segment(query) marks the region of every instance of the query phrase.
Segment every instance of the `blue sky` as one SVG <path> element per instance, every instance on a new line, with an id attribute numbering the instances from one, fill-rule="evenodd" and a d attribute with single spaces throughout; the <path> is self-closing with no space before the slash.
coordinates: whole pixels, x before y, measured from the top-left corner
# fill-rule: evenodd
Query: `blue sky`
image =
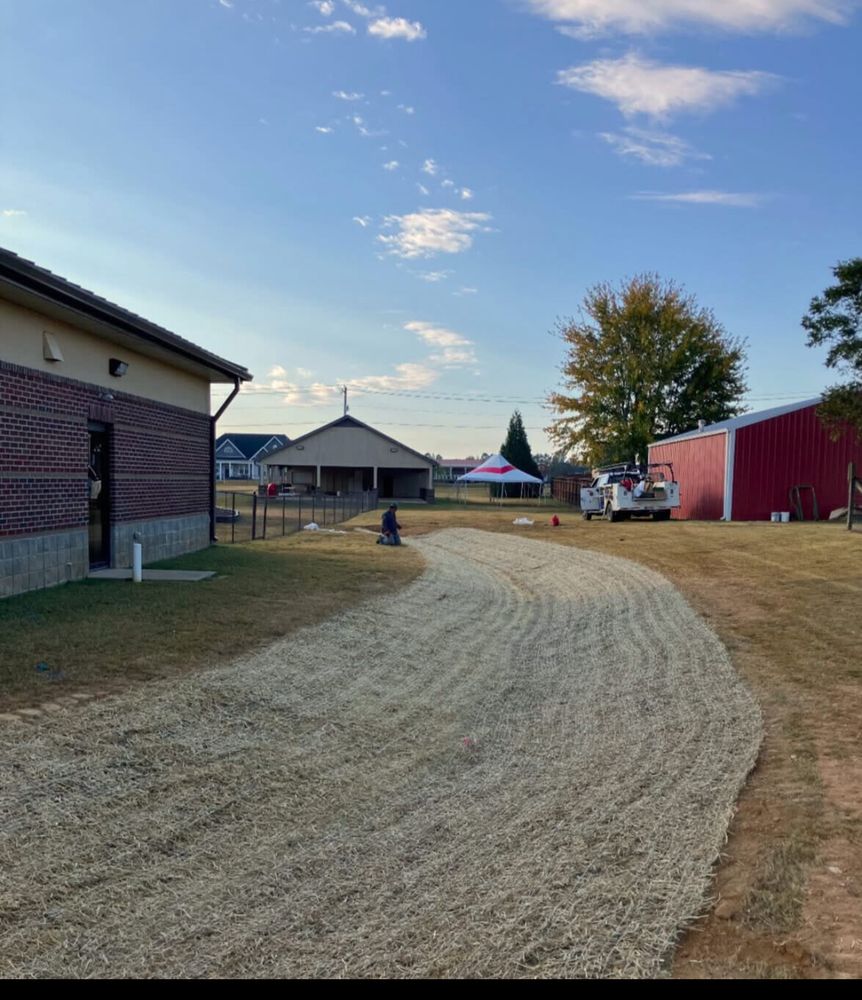
<path id="1" fill-rule="evenodd" d="M 253 370 L 256 384 L 233 404 L 219 429 L 303 433 L 341 413 L 340 383 L 349 382 L 351 412 L 417 448 L 454 457 L 498 449 L 514 405 L 520 406 L 535 451 L 546 450 L 544 397 L 557 386 L 563 346 L 551 334 L 556 318 L 574 315 L 588 286 L 649 270 L 681 283 L 734 334 L 749 339 L 749 408 L 758 409 L 817 394 L 831 379 L 819 353 L 806 348 L 799 321 L 812 296 L 829 284 L 834 262 L 860 253 L 859 3 L 854 0 L 391 0 L 382 5 L 336 0 L 0 0 L 0 243 Z"/>

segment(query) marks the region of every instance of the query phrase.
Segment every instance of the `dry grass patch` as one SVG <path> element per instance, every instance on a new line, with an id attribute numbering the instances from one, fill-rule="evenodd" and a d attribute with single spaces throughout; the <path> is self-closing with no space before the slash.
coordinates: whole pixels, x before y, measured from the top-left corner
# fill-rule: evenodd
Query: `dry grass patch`
<path id="1" fill-rule="evenodd" d="M 583 522 L 574 511 L 561 516 L 564 524 L 556 530 L 539 514 L 534 528 L 513 528 L 513 512 L 486 512 L 479 522 L 476 510 L 429 510 L 401 517 L 414 530 L 429 531 L 453 525 L 479 524 L 488 530 L 520 533 L 635 559 L 653 567 L 678 586 L 724 641 L 738 670 L 757 695 L 763 709 L 767 734 L 759 763 L 742 796 L 716 884 L 718 905 L 681 945 L 675 970 L 682 976 L 724 976 L 764 968 L 800 976 L 862 976 L 862 875 L 862 766 L 859 743 L 862 690 L 859 651 L 862 645 L 862 532 L 848 532 L 837 524 L 770 524 L 674 522 Z"/>
<path id="2" fill-rule="evenodd" d="M 218 577 L 200 584 L 108 582 L 91 580 L 0 601 L 0 712 L 51 700 L 76 692 L 116 690 L 131 682 L 170 677 L 224 662 L 360 601 L 403 586 L 422 571 L 421 558 L 406 548 L 396 553 L 367 544 L 367 539 L 356 535 L 304 534 L 271 541 L 233 546 L 219 546 L 158 565 L 163 568 L 213 570 Z"/>
<path id="3" fill-rule="evenodd" d="M 760 713 L 734 673 L 722 645 L 665 579 L 629 561 L 473 531 L 452 531 L 416 542 L 430 569 L 409 586 L 299 631 L 233 664 L 161 685 L 141 687 L 36 726 L 0 729 L 0 746 L 18 770 L 0 778 L 0 854 L 6 879 L 0 919 L 0 971 L 23 976 L 414 976 L 635 976 L 660 974 L 682 924 L 698 912 L 737 792 L 755 756 L 760 737 Z"/>

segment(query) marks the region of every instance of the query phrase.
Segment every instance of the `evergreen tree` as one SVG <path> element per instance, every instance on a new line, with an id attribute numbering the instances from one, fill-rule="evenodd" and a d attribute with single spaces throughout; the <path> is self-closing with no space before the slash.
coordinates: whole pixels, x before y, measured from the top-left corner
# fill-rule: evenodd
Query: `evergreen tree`
<path id="1" fill-rule="evenodd" d="M 516 410 L 510 420 L 506 438 L 500 448 L 500 452 L 507 461 L 522 471 L 541 479 L 541 474 L 533 457 L 520 412 Z M 521 491 L 520 484 L 508 489 L 507 495 L 520 495 Z"/>

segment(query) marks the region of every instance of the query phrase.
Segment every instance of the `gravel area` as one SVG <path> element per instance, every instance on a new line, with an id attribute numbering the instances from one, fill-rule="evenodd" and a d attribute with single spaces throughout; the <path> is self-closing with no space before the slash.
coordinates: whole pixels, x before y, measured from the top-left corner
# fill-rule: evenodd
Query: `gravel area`
<path id="1" fill-rule="evenodd" d="M 30 723 L 0 725 L 0 970 L 4 977 L 373 977 L 654 976 L 662 974 L 681 929 L 702 910 L 736 797 L 756 757 L 761 737 L 761 715 L 717 638 L 667 581 L 637 563 L 517 536 L 455 529 L 411 541 L 427 561 L 427 571 L 410 587 L 331 618 L 233 664 L 172 682 L 156 682 Z"/>

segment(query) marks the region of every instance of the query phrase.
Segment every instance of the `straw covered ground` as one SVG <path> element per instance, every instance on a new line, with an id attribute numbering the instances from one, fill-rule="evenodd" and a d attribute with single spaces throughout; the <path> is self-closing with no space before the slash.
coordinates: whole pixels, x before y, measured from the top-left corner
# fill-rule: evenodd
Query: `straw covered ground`
<path id="1" fill-rule="evenodd" d="M 598 553 L 456 528 L 416 540 L 428 570 L 411 586 L 310 627 L 227 667 L 145 686 L 26 724 L 0 726 L 0 872 L 0 973 L 9 976 L 633 976 L 661 974 L 682 926 L 701 911 L 736 796 L 756 756 L 762 732 L 759 710 L 732 670 L 723 646 L 667 581 L 642 566 Z"/>

